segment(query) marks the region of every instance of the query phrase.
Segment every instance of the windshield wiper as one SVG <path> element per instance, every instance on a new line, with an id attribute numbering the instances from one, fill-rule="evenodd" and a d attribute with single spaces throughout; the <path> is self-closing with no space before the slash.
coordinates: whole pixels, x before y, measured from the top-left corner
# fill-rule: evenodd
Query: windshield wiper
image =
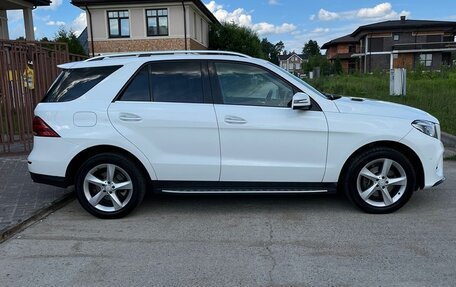
<path id="1" fill-rule="evenodd" d="M 331 100 L 336 100 L 341 98 L 343 96 L 337 95 L 326 93 L 322 93 L 329 98 Z"/>

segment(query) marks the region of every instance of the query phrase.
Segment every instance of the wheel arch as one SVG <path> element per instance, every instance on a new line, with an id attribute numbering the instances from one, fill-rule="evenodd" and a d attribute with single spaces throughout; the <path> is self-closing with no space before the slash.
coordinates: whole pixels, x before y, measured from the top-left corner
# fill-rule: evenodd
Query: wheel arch
<path id="1" fill-rule="evenodd" d="M 99 146 L 94 146 L 81 151 L 77 155 L 73 157 L 68 166 L 65 175 L 65 181 L 70 185 L 74 183 L 76 174 L 79 168 L 84 161 L 97 154 L 110 152 L 111 153 L 116 153 L 125 156 L 134 162 L 138 167 L 142 171 L 146 177 L 146 181 L 150 183 L 152 180 L 150 175 L 148 171 L 142 162 L 134 155 L 130 152 L 124 149 L 115 146 L 107 145 L 97 145 Z"/>
<path id="2" fill-rule="evenodd" d="M 404 155 L 411 162 L 415 172 L 417 179 L 415 189 L 416 190 L 424 188 L 425 183 L 424 170 L 422 163 L 417 154 L 409 147 L 401 143 L 393 141 L 377 141 L 365 145 L 361 147 L 354 152 L 349 157 L 345 162 L 341 171 L 338 182 L 339 182 L 338 187 L 340 189 L 342 185 L 341 184 L 351 162 L 360 154 L 370 149 L 375 148 L 385 147 L 394 149 L 398 151 Z"/>

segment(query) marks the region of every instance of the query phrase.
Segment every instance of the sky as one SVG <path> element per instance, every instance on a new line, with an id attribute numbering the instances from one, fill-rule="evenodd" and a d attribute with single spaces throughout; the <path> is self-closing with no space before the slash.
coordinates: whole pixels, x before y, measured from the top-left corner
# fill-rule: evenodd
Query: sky
<path id="1" fill-rule="evenodd" d="M 203 0 L 211 12 L 221 21 L 235 22 L 240 25 L 248 27 L 256 31 L 261 38 L 267 38 L 272 44 L 283 40 L 286 50 L 300 52 L 304 44 L 311 39 L 316 41 L 321 45 L 335 38 L 349 34 L 361 25 L 383 21 L 399 19 L 401 15 L 405 15 L 408 19 L 456 21 L 456 0 L 391 0 L 386 2 L 369 0 L 264 0 L 221 0 L 211 1 Z M 53 0 L 51 6 L 38 8 L 33 11 L 36 38 L 40 39 L 44 37 L 53 38 L 59 27 L 63 26 L 67 29 L 71 29 L 78 34 L 86 27 L 85 13 L 80 9 L 70 4 L 70 0 Z M 22 12 L 18 11 L 8 11 L 10 38 L 14 39 L 24 35 Z"/>

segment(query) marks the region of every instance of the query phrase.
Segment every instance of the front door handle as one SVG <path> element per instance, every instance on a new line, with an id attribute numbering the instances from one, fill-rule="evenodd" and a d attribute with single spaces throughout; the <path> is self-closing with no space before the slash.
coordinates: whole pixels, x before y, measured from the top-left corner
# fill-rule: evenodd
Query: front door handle
<path id="1" fill-rule="evenodd" d="M 224 121 L 229 124 L 246 124 L 247 122 L 246 120 L 240 117 L 236 116 L 225 116 Z"/>
<path id="2" fill-rule="evenodd" d="M 134 114 L 126 113 L 122 113 L 119 115 L 119 119 L 122 121 L 129 122 L 138 122 L 142 120 L 143 119 L 139 116 Z"/>

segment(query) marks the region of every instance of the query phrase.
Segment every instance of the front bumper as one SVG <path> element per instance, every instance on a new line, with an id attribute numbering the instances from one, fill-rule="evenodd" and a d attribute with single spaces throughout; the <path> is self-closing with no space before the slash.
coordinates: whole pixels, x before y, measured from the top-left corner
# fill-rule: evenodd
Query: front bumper
<path id="1" fill-rule="evenodd" d="M 443 159 L 444 147 L 441 141 L 435 138 L 430 137 L 415 129 L 413 129 L 400 141 L 404 144 L 411 148 L 418 156 L 422 164 L 424 175 L 424 188 L 430 188 L 439 184 L 445 181 L 443 165 Z"/>

